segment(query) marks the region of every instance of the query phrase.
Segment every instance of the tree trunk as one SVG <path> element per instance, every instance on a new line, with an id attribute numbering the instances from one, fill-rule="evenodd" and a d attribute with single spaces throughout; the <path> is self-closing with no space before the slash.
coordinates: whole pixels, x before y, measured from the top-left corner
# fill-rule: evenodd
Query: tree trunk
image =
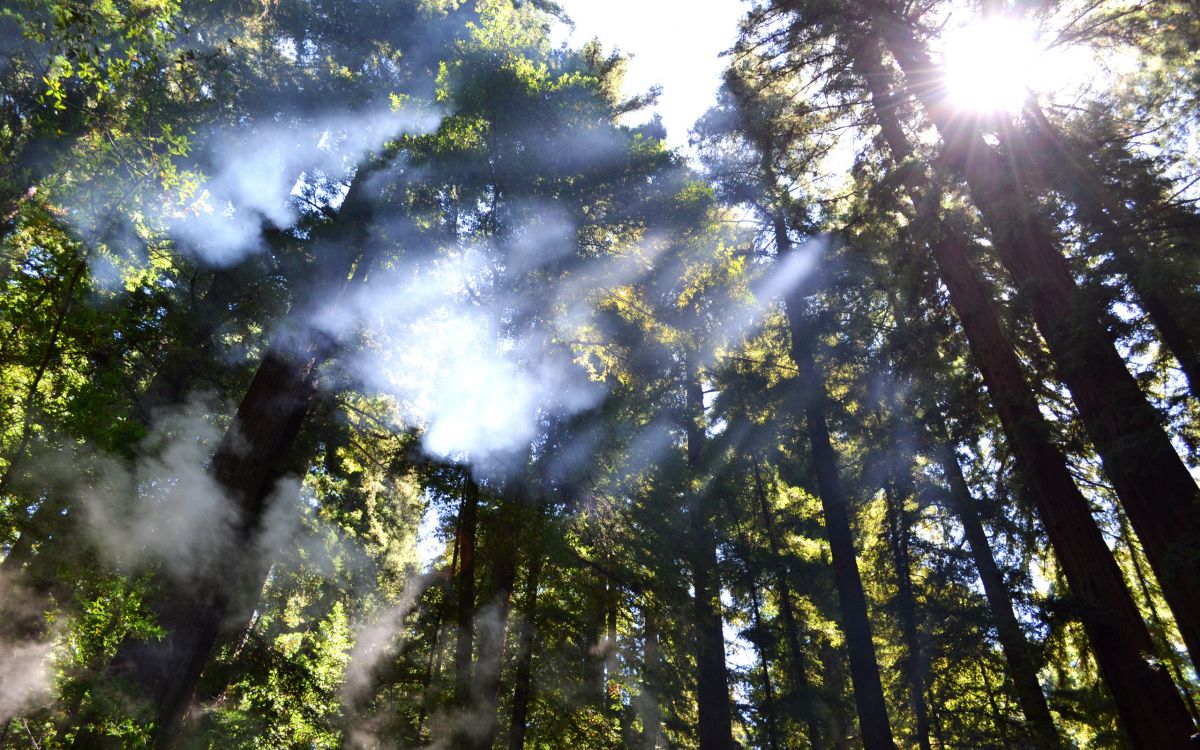
<path id="1" fill-rule="evenodd" d="M 766 727 L 767 742 L 769 750 L 779 750 L 780 744 L 776 706 L 776 700 L 770 670 L 770 664 L 767 649 L 761 642 L 755 645 L 759 658 L 764 697 L 760 705 L 760 709 L 763 714 Z M 757 585 L 757 578 L 751 565 L 750 580 L 751 613 L 754 628 L 761 634 L 764 628 L 763 621 L 761 615 Z"/>
<path id="2" fill-rule="evenodd" d="M 1147 401 L 1115 347 L 1112 337 L 1100 321 L 1099 310 L 1076 286 L 1067 263 L 1014 171 L 984 140 L 969 118 L 955 117 L 937 94 L 937 70 L 903 18 L 876 9 L 876 17 L 885 42 L 907 76 L 910 90 L 921 101 L 942 136 L 949 159 L 961 168 L 974 202 L 990 230 L 997 254 L 1016 282 L 1052 354 L 1058 375 L 1070 390 L 1086 430 L 1144 548 L 1195 662 L 1200 659 L 1200 557 L 1193 552 L 1200 544 L 1200 491 L 1160 423 L 1160 415 Z"/>
<path id="3" fill-rule="evenodd" d="M 1170 676 L 1146 661 L 1153 652 L 1152 642 L 1120 572 L 1091 515 L 1089 504 L 1072 481 L 1065 458 L 1051 439 L 1032 390 L 1025 381 L 1021 367 L 1001 327 L 986 288 L 969 264 L 965 239 L 950 228 L 942 226 L 930 246 L 1010 445 L 1072 592 L 1105 680 L 1114 696 L 1123 722 L 1136 748 L 1183 747 L 1191 730 L 1191 722 Z M 853 48 L 855 63 L 869 83 L 874 111 L 895 162 L 904 164 L 914 154 L 893 110 L 893 102 L 878 49 L 868 48 L 865 39 Z M 930 188 L 916 170 L 907 169 L 904 183 L 920 217 L 934 210 L 923 201 Z"/>
<path id="4" fill-rule="evenodd" d="M 445 596 L 439 604 L 434 622 L 432 639 L 426 661 L 426 666 L 421 685 L 421 697 L 414 735 L 416 743 L 425 743 L 425 724 L 429 713 L 434 681 L 441 672 L 443 653 L 441 646 L 441 638 L 449 604 L 449 598 Z M 452 562 L 449 571 L 451 581 L 456 574 L 458 549 L 456 543 Z M 445 589 L 445 581 L 440 585 Z"/>
<path id="5" fill-rule="evenodd" d="M 852 744 L 853 719 L 846 709 L 844 697 L 848 693 L 840 651 L 834 648 L 827 639 L 821 643 L 819 655 L 824 674 L 826 699 L 829 706 L 829 746 L 838 750 L 851 750 Z"/>
<path id="6" fill-rule="evenodd" d="M 740 547 L 742 551 L 741 558 L 745 567 L 744 583 L 750 595 L 752 627 L 757 636 L 753 641 L 758 656 L 761 673 L 763 698 L 757 707 L 762 715 L 768 747 L 772 750 L 778 750 L 780 743 L 777 703 L 770 668 L 771 650 L 768 646 L 765 624 L 761 614 L 760 589 L 760 571 L 752 551 L 750 538 L 738 517 L 737 507 L 726 498 L 726 512 L 730 522 L 737 530 Z M 757 515 L 751 504 L 751 528 Z M 756 480 L 756 496 L 760 487 Z"/>
<path id="7" fill-rule="evenodd" d="M 713 528 L 711 503 L 706 489 L 702 486 L 704 427 L 703 395 L 698 373 L 689 369 L 686 384 L 686 395 L 688 419 L 686 426 L 688 464 L 693 482 L 693 502 L 690 512 L 690 553 L 694 589 L 693 606 L 696 634 L 696 650 L 698 717 L 698 737 L 700 750 L 733 750 L 732 713 L 730 703 L 720 600 L 720 584 L 717 568 L 716 538 Z"/>
<path id="8" fill-rule="evenodd" d="M 662 672 L 658 639 L 659 630 L 655 616 L 649 606 L 643 605 L 644 626 L 643 667 L 642 689 L 640 705 L 640 713 L 643 729 L 640 745 L 641 750 L 657 750 L 663 742 L 661 710 L 657 693 L 657 686 Z"/>
<path id="9" fill-rule="evenodd" d="M 1137 221 L 1123 201 L 1108 188 L 1084 155 L 1079 154 L 1066 143 L 1035 101 L 1029 101 L 1024 109 L 1029 117 L 1030 134 L 1040 160 L 1051 159 L 1044 172 L 1054 186 L 1062 190 L 1075 205 L 1078 220 L 1100 232 L 1105 246 L 1112 254 L 1118 271 L 1125 275 L 1141 306 L 1155 326 L 1163 343 L 1179 362 L 1193 397 L 1200 398 L 1200 340 L 1191 322 L 1196 314 L 1182 297 L 1181 291 L 1175 284 L 1179 279 L 1165 278 L 1154 266 L 1161 261 L 1143 234 L 1136 229 Z M 1014 158 L 1020 156 L 1033 161 L 1018 135 L 1010 140 Z"/>
<path id="10" fill-rule="evenodd" d="M 509 750 L 523 750 L 528 720 L 528 713 L 533 693 L 532 665 L 535 642 L 537 633 L 536 614 L 538 587 L 543 561 L 542 555 L 536 553 L 531 560 L 527 575 L 523 606 L 525 616 L 520 638 L 520 645 L 514 686 L 513 703 L 508 743 Z"/>
<path id="11" fill-rule="evenodd" d="M 613 719 L 619 718 L 620 708 L 619 700 L 615 700 L 614 692 L 617 688 L 618 664 L 618 614 L 620 591 L 615 581 L 609 578 L 606 582 L 605 614 L 606 630 L 604 653 L 604 665 L 605 711 Z"/>
<path id="12" fill-rule="evenodd" d="M 266 501 L 284 468 L 315 389 L 315 371 L 326 355 L 315 348 L 296 358 L 274 348 L 267 354 L 240 405 L 233 425 L 219 445 L 210 469 L 221 488 L 237 503 L 241 516 L 235 542 L 223 556 L 216 573 L 195 582 L 169 582 L 161 600 L 153 606 L 164 635 L 160 641 L 133 641 L 123 644 L 109 672 L 127 679 L 154 711 L 153 746 L 161 749 L 174 746 L 202 671 L 217 640 L 223 634 L 237 632 L 230 624 L 246 625 L 266 574 L 266 566 L 251 553 L 249 559 L 235 554 L 234 550 L 252 549 Z"/>
<path id="13" fill-rule="evenodd" d="M 1183 659 L 1174 647 L 1169 628 L 1160 616 L 1154 595 L 1132 536 L 1127 519 L 1123 517 L 1120 522 L 1120 538 L 1127 551 L 1143 601 L 1150 616 L 1150 620 L 1158 634 L 1159 643 L 1166 642 L 1160 650 L 1163 659 L 1183 694 L 1186 705 L 1194 722 L 1200 723 L 1200 715 L 1191 688 L 1191 684 L 1184 673 L 1186 669 Z"/>
<path id="14" fill-rule="evenodd" d="M 939 441 L 937 457 L 949 489 L 947 496 L 949 505 L 961 524 L 985 593 L 1018 702 L 1021 707 L 1034 746 L 1043 750 L 1058 750 L 1062 745 L 1047 702 L 1037 677 L 1037 666 L 1029 644 L 1012 608 L 1011 600 L 956 456 L 943 429 L 934 437 Z"/>
<path id="15" fill-rule="evenodd" d="M 912 496 L 910 481 L 900 478 L 898 468 L 893 479 L 884 485 L 891 547 L 897 580 L 897 595 L 896 604 L 907 655 L 904 671 L 914 712 L 916 739 L 921 750 L 931 750 L 928 711 L 925 695 L 925 659 L 918 621 L 916 599 L 912 584 L 909 550 L 911 543 L 911 522 L 904 504 L 907 498 Z"/>
<path id="16" fill-rule="evenodd" d="M 458 523 L 458 568 L 456 576 L 456 600 L 455 621 L 457 629 L 454 656 L 454 700 L 457 705 L 464 706 L 469 704 L 471 697 L 472 670 L 474 643 L 475 593 L 475 550 L 480 492 L 478 485 L 469 477 L 465 477 Z"/>
<path id="17" fill-rule="evenodd" d="M 1037 677 L 1037 667 L 1029 644 L 1016 618 L 1007 588 L 993 554 L 956 455 L 947 425 L 939 406 L 928 395 L 920 380 L 924 373 L 915 373 L 918 379 L 916 385 L 917 397 L 924 401 L 926 431 L 914 433 L 927 439 L 927 445 L 940 465 L 948 488 L 946 497 L 949 510 L 959 519 L 988 603 L 1019 703 L 1025 716 L 1032 746 L 1044 750 L 1058 750 L 1062 744 Z M 912 341 L 906 316 L 894 296 L 889 296 L 899 338 L 906 343 Z"/>
<path id="18" fill-rule="evenodd" d="M 812 352 L 812 336 L 804 316 L 802 294 L 796 289 L 786 298 L 786 312 L 791 333 L 791 356 L 798 369 L 801 386 L 805 391 L 803 410 L 832 559 L 836 587 L 841 609 L 841 624 L 846 638 L 854 696 L 865 750 L 895 750 L 881 682 L 862 583 L 858 568 L 846 499 L 842 491 L 836 453 L 831 442 L 826 421 L 824 382 Z M 782 218 L 777 217 L 773 225 L 779 258 L 783 258 L 794 252 Z"/>
<path id="19" fill-rule="evenodd" d="M 503 491 L 497 515 L 497 526 L 492 551 L 492 587 L 486 607 L 481 610 L 481 615 L 486 621 L 481 624 L 478 640 L 478 653 L 473 678 L 472 726 L 464 727 L 459 733 L 461 740 L 454 746 L 475 750 L 492 750 L 497 729 L 497 707 L 500 693 L 503 658 L 507 638 L 512 596 L 516 578 L 518 552 L 520 548 L 520 528 L 517 518 L 522 510 L 515 486 L 510 486 Z"/>
<path id="20" fill-rule="evenodd" d="M 982 686 L 986 695 L 993 722 L 997 729 L 1002 747 L 1009 747 L 1008 728 L 1008 717 L 1001 709 L 996 699 L 996 692 L 993 688 L 988 671 L 980 658 L 976 664 Z"/>
<path id="21" fill-rule="evenodd" d="M 251 618 L 270 564 L 254 552 L 267 500 L 284 471 L 303 422 L 310 409 L 317 387 L 317 370 L 332 353 L 333 343 L 325 335 L 305 329 L 298 343 L 295 331 L 288 331 L 272 343 L 237 410 L 233 423 L 218 446 L 208 471 L 237 508 L 238 516 L 227 551 L 215 563 L 215 571 L 186 581 L 160 579 L 164 593 L 153 607 L 164 636 L 158 641 L 128 641 L 120 645 L 108 674 L 127 680 L 153 713 L 152 746 L 169 749 L 176 743 L 204 667 L 219 637 L 238 635 Z M 339 295 L 356 271 L 364 247 L 370 216 L 370 204 L 364 193 L 365 167 L 353 182 L 334 225 L 342 232 L 340 247 L 323 247 L 321 283 L 324 294 Z"/>

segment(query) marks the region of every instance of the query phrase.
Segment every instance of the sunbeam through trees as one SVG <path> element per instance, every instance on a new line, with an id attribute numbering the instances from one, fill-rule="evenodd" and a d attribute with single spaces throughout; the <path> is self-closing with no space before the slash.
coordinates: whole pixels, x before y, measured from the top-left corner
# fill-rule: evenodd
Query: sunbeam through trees
<path id="1" fill-rule="evenodd" d="M 619 4 L 622 42 L 604 38 L 599 0 L 0 0 L 0 516 L 0 748 L 543 749 L 1186 750 L 1200 744 L 1200 15 L 1183 0 L 726 0 Z"/>

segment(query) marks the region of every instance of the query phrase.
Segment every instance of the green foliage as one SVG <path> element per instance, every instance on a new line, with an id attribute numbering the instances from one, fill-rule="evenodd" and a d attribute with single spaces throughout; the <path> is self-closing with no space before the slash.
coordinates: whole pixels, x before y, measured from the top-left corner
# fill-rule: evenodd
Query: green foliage
<path id="1" fill-rule="evenodd" d="M 696 747 L 700 710 L 696 545 L 712 543 L 736 740 L 744 747 L 852 746 L 859 740 L 844 626 L 803 404 L 823 389 L 891 726 L 902 748 L 921 744 L 915 704 L 925 702 L 933 747 L 1027 747 L 1031 737 L 942 457 L 957 457 L 1057 726 L 1069 748 L 1124 747 L 1116 710 L 959 319 L 925 247 L 942 232 L 960 231 L 1027 378 L 1153 635 L 1156 660 L 1189 697 L 1200 688 L 1163 592 L 1019 295 L 990 251 L 989 231 L 924 116 L 906 101 L 894 107 L 918 146 L 899 166 L 887 158 L 844 33 L 864 23 L 852 2 L 762 3 L 750 12 L 717 100 L 693 133 L 698 164 L 664 146 L 660 125 L 626 123 L 656 95 L 622 90 L 625 59 L 593 41 L 576 50 L 550 44 L 554 3 L 478 0 L 220 2 L 17 0 L 0 9 L 0 397 L 9 417 L 0 426 L 0 681 L 10 678 L 9 653 L 38 655 L 28 672 L 50 677 L 1 718 L 0 747 L 154 747 L 161 729 L 138 655 L 171 641 L 169 606 L 180 591 L 226 591 L 210 570 L 249 570 L 249 621 L 224 622 L 191 695 L 179 746 L 222 748 L 420 747 L 459 742 L 466 723 L 503 745 L 521 729 L 523 748 Z M 1102 4 L 1036 6 L 1047 25 L 1078 9 L 1087 23 L 1060 29 L 1071 43 L 1144 61 L 1072 108 L 1046 106 L 1065 151 L 1050 151 L 1028 112 L 1000 128 L 1032 209 L 1053 223 L 1081 289 L 1101 303 L 1127 363 L 1193 467 L 1200 455 L 1200 413 L 1178 353 L 1141 306 L 1154 293 L 1187 325 L 1200 298 L 1195 236 L 1196 22 L 1184 3 Z M 388 392 L 374 356 L 413 321 L 366 325 L 363 308 L 397 309 L 467 322 L 401 363 L 420 374 L 444 344 L 462 345 L 435 391 L 504 376 L 530 386 L 531 436 L 480 455 L 434 453 L 422 393 Z M 300 397 L 308 405 L 262 505 L 217 489 L 215 452 L 249 444 L 233 425 L 239 403 L 276 354 L 293 366 L 318 349 Z M 1064 179 L 1066 157 L 1090 171 L 1136 221 L 1113 230 Z M 102 489 L 115 481 L 148 529 L 132 546 L 102 521 Z M 798 377 L 795 336 L 809 336 L 819 382 Z M 909 19 L 923 40 L 946 4 L 933 2 Z M 462 276 L 443 311 L 434 278 L 448 267 Z M 219 228 L 245 233 L 247 246 L 218 258 Z M 914 175 L 930 187 L 927 212 L 918 213 L 905 186 Z M 285 167 L 282 192 L 255 170 L 272 158 Z M 467 416 L 480 424 L 515 403 L 490 403 Z M 188 547 L 194 536 L 230 537 L 240 544 Z M 181 230 L 189 220 L 213 220 L 199 236 Z M 160 516 L 173 490 L 189 504 Z M 429 128 L 398 125 L 432 112 Z M 822 251 L 798 273 L 790 261 Z"/>

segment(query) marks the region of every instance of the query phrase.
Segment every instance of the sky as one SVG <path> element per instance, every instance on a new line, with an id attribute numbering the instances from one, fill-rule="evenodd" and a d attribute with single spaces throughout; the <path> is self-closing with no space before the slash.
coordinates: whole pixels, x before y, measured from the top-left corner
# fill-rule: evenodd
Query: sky
<path id="1" fill-rule="evenodd" d="M 736 39 L 739 20 L 751 6 L 743 0 L 557 0 L 576 26 L 573 32 L 560 24 L 555 30 L 555 41 L 565 41 L 576 47 L 596 37 L 609 49 L 615 48 L 631 56 L 625 84 L 627 94 L 639 93 L 656 84 L 663 88 L 656 111 L 662 115 L 670 146 L 685 146 L 690 126 L 712 105 L 727 59 L 720 54 L 731 47 Z"/>

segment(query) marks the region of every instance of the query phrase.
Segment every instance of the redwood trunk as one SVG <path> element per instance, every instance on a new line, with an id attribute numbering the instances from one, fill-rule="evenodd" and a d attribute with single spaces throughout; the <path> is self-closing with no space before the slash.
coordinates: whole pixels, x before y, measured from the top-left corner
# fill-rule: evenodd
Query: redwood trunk
<path id="1" fill-rule="evenodd" d="M 1120 272 L 1125 275 L 1140 305 L 1155 326 L 1163 343 L 1179 362 L 1193 397 L 1200 398 L 1200 341 L 1191 322 L 1194 313 L 1175 284 L 1177 279 L 1167 278 L 1157 269 L 1154 249 L 1136 227 L 1137 221 L 1123 201 L 1112 192 L 1089 163 L 1066 143 L 1035 101 L 1026 106 L 1035 147 L 1052 159 L 1045 172 L 1051 183 L 1062 190 L 1075 205 L 1078 218 L 1084 224 L 1099 231 Z M 1027 155 L 1018 137 L 1008 145 L 1020 148 L 1020 155 Z"/>
<path id="2" fill-rule="evenodd" d="M 492 586 L 487 607 L 481 610 L 490 621 L 479 632 L 477 656 L 472 683 L 471 726 L 459 726 L 456 732 L 454 746 L 472 750 L 492 750 L 497 730 L 497 713 L 504 653 L 507 640 L 510 610 L 517 571 L 517 561 L 520 544 L 520 529 L 517 518 L 521 511 L 519 498 L 514 486 L 504 489 L 497 515 L 497 525 L 492 552 Z"/>
<path id="3" fill-rule="evenodd" d="M 1062 453 L 1049 437 L 1050 433 L 992 305 L 990 295 L 968 261 L 966 240 L 948 227 L 942 227 L 930 246 L 1013 452 L 1075 600 L 1080 602 L 1080 616 L 1105 680 L 1113 694 L 1123 723 L 1136 748 L 1183 748 L 1193 727 L 1177 691 L 1166 672 L 1146 661 L 1153 653 L 1152 641 L 1117 566 L 1092 517 L 1088 503 L 1073 482 Z M 876 116 L 896 163 L 904 163 L 914 153 L 895 115 L 878 51 L 859 46 L 854 51 L 855 61 L 869 83 Z M 919 216 L 929 209 L 923 202 L 930 188 L 916 170 L 906 170 L 905 184 Z"/>
<path id="4" fill-rule="evenodd" d="M 712 510 L 707 491 L 701 487 L 693 487 L 693 502 L 690 512 L 690 543 L 694 593 L 693 602 L 696 636 L 698 723 L 697 731 L 700 750 L 733 750 L 732 713 L 730 703 L 721 610 L 715 534 L 712 525 Z M 703 468 L 702 450 L 704 438 L 703 396 L 698 374 L 693 371 L 688 373 L 686 385 L 688 420 L 686 427 L 688 464 L 693 480 L 698 482 Z"/>
<path id="5" fill-rule="evenodd" d="M 988 603 L 1018 701 L 1026 720 L 1031 746 L 1043 750 L 1060 750 L 1062 744 L 1037 677 L 1037 667 L 1029 644 L 1012 608 L 1011 599 L 981 522 L 968 486 L 958 461 L 944 417 L 935 403 L 926 398 L 926 412 L 928 445 L 941 467 L 948 490 L 946 497 L 949 510 L 959 519 Z M 899 336 L 909 342 L 908 324 L 895 299 L 890 298 Z M 989 701 L 995 702 L 989 691 Z"/>
<path id="6" fill-rule="evenodd" d="M 780 746 L 775 693 L 770 670 L 770 662 L 766 646 L 761 641 L 756 646 L 759 658 L 763 690 L 763 699 L 760 705 L 766 727 L 767 743 L 770 750 L 778 750 Z M 748 560 L 752 621 L 756 630 L 761 634 L 764 628 L 757 588 L 757 575 L 751 563 Z"/>
<path id="7" fill-rule="evenodd" d="M 298 342 L 294 332 L 287 332 L 269 348 L 239 406 L 233 422 L 217 448 L 208 471 L 239 512 L 229 548 L 212 567 L 188 582 L 160 579 L 165 592 L 154 607 L 163 635 L 159 641 L 128 641 L 121 645 L 108 673 L 127 679 L 154 714 L 153 748 L 174 747 L 203 670 L 218 639 L 242 633 L 251 618 L 270 565 L 253 552 L 268 498 L 281 478 L 317 388 L 317 369 L 330 357 L 333 343 L 323 334 L 305 329 Z M 370 204 L 364 193 L 365 169 L 353 182 L 334 225 L 344 232 L 341 247 L 321 246 L 320 288 L 327 294 L 340 294 L 362 256 L 370 217 Z M 88 732 L 80 731 L 75 743 L 87 742 Z"/>
<path id="8" fill-rule="evenodd" d="M 455 620 L 457 629 L 454 656 L 454 702 L 460 706 L 469 704 L 472 678 L 472 660 L 474 648 L 475 588 L 475 547 L 478 519 L 479 487 L 471 478 L 467 477 L 464 482 L 464 493 L 461 504 L 458 522 L 458 568 L 456 578 L 456 601 Z"/>
<path id="9" fill-rule="evenodd" d="M 508 744 L 509 750 L 523 750 L 528 721 L 528 714 L 533 694 L 532 663 L 537 632 L 536 613 L 538 588 L 543 560 L 542 555 L 535 555 L 531 561 L 526 582 L 523 605 L 525 620 L 521 631 L 519 655 L 514 687 L 513 703 Z"/>
<path id="10" fill-rule="evenodd" d="M 314 373 L 326 355 L 316 348 L 297 358 L 273 348 L 265 357 L 238 410 L 233 426 L 219 445 L 210 470 L 221 488 L 238 503 L 242 517 L 236 534 L 241 543 L 233 546 L 209 577 L 187 584 L 170 582 L 162 600 L 155 607 L 158 623 L 165 635 L 158 641 L 127 642 L 121 649 L 110 670 L 112 674 L 129 679 L 140 697 L 151 705 L 155 717 L 153 747 L 169 748 L 175 743 L 203 669 L 219 636 L 241 629 L 249 619 L 267 572 L 263 561 L 231 554 L 242 545 L 253 545 L 266 500 L 283 470 L 315 389 Z"/>
<path id="11" fill-rule="evenodd" d="M 803 410 L 831 554 L 835 580 L 841 611 L 841 623 L 846 638 L 854 696 L 865 750 L 893 750 L 894 742 L 887 713 L 861 578 L 858 567 L 846 498 L 842 491 L 836 453 L 832 445 L 827 427 L 824 382 L 812 352 L 812 335 L 802 310 L 803 298 L 801 290 L 794 290 L 786 298 L 785 305 L 791 336 L 791 355 L 798 371 L 799 382 L 805 390 Z M 783 258 L 794 252 L 784 221 L 778 215 L 774 219 L 774 233 L 778 255 Z"/>
<path id="12" fill-rule="evenodd" d="M 1016 695 L 1034 745 L 1043 750 L 1058 750 L 1062 745 L 1048 705 L 1037 676 L 1037 666 L 1029 644 L 1012 608 L 1011 600 L 953 448 L 944 441 L 939 447 L 939 459 L 949 490 L 948 502 L 961 524 L 985 593 Z M 944 440 L 944 436 L 938 434 L 937 439 Z"/>
<path id="13" fill-rule="evenodd" d="M 951 162 L 960 166 L 973 199 L 990 230 L 996 251 L 1018 286 L 1052 354 L 1059 377 L 1070 390 L 1083 423 L 1154 570 L 1194 661 L 1200 660 L 1200 558 L 1194 551 L 1200 543 L 1200 492 L 1161 424 L 1159 415 L 1144 396 L 1115 347 L 1110 332 L 1102 325 L 1095 305 L 1077 288 L 1067 263 L 1044 224 L 1018 176 L 982 138 L 977 128 L 964 118 L 955 118 L 937 91 L 937 71 L 903 19 L 876 10 L 884 40 L 908 78 L 910 91 L 921 101 L 941 135 Z"/>
<path id="14" fill-rule="evenodd" d="M 813 356 L 811 338 L 801 308 L 802 300 L 797 292 L 786 299 L 786 311 L 791 331 L 791 354 L 799 372 L 800 383 L 807 390 L 804 401 L 804 415 L 831 554 L 835 580 L 841 611 L 841 623 L 846 639 L 853 689 L 864 750 L 895 750 L 883 692 L 862 583 L 858 568 L 846 499 L 842 491 L 836 453 L 830 440 L 826 419 L 824 383 Z M 793 251 L 781 219 L 775 221 L 775 237 L 780 256 L 785 256 Z"/>
<path id="15" fill-rule="evenodd" d="M 898 477 L 885 486 L 891 547 L 897 579 L 897 595 L 896 604 L 907 655 L 904 671 L 914 712 L 916 739 L 921 750 L 931 750 L 929 717 L 925 694 L 925 657 L 922 647 L 915 594 L 912 586 L 910 552 L 911 521 L 903 503 L 911 494 L 909 482 Z"/>
<path id="16" fill-rule="evenodd" d="M 662 673 L 662 668 L 659 643 L 659 630 L 655 615 L 649 604 L 643 606 L 644 629 L 643 634 L 644 644 L 643 648 L 642 691 L 639 711 L 643 726 L 643 732 L 639 742 L 641 750 L 657 750 L 663 740 L 661 708 L 657 692 Z"/>

